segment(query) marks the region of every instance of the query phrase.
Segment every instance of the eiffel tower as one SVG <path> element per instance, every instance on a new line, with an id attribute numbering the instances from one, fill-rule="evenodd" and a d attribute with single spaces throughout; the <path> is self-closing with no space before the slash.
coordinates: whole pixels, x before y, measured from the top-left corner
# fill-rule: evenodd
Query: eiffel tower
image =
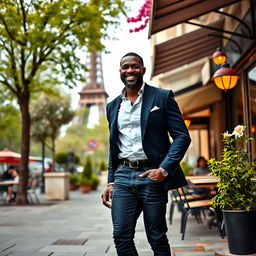
<path id="1" fill-rule="evenodd" d="M 97 106 L 98 110 L 99 116 L 105 115 L 105 109 L 107 101 L 108 94 L 106 92 L 104 87 L 103 76 L 102 65 L 101 54 L 102 53 L 98 52 L 96 54 L 90 53 L 87 58 L 86 62 L 86 66 L 90 69 L 88 78 L 87 76 L 87 81 L 88 81 L 83 87 L 82 91 L 80 93 L 79 108 L 82 109 L 86 108 L 90 110 L 92 106 Z M 88 114 L 85 114 L 80 116 L 78 121 L 81 125 L 88 118 Z"/>

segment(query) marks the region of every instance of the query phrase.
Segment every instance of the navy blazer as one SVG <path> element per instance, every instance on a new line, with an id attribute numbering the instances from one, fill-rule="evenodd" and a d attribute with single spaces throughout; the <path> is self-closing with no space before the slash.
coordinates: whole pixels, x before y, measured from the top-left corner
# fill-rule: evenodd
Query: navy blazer
<path id="1" fill-rule="evenodd" d="M 165 190 L 181 187 L 187 184 L 185 177 L 179 164 L 188 148 L 191 140 L 188 131 L 176 102 L 172 91 L 154 87 L 145 84 L 142 100 L 141 115 L 141 130 L 143 150 L 148 158 L 153 164 L 155 168 L 162 167 L 169 173 L 163 182 Z M 110 142 L 109 154 L 108 177 L 108 183 L 114 182 L 114 173 L 120 163 L 118 158 L 119 148 L 117 144 L 118 139 L 117 120 L 119 110 L 122 99 L 120 95 L 108 104 L 107 105 L 107 116 L 109 124 L 110 133 L 109 144 Z M 156 105 L 159 109 L 154 111 L 150 112 Z M 173 140 L 172 144 L 170 141 L 169 134 Z"/>

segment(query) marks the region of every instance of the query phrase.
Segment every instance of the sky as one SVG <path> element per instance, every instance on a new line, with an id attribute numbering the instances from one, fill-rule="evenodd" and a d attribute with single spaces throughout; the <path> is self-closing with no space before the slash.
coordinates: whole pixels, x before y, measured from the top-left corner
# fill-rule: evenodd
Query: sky
<path id="1" fill-rule="evenodd" d="M 144 29 L 138 32 L 134 33 L 130 33 L 128 29 L 133 29 L 140 26 L 142 24 L 140 22 L 134 23 L 127 23 L 126 18 L 123 14 L 120 18 L 120 24 L 118 28 L 109 27 L 108 31 L 108 35 L 112 38 L 116 38 L 117 39 L 103 41 L 105 48 L 108 53 L 102 53 L 102 63 L 104 84 L 106 92 L 109 96 L 107 100 L 109 102 L 120 94 L 124 86 L 120 79 L 119 70 L 120 64 L 120 60 L 126 53 L 131 52 L 135 52 L 141 56 L 144 61 L 144 65 L 146 68 L 146 72 L 144 76 L 144 81 L 149 83 L 150 79 L 151 72 L 150 51 L 150 41 L 148 38 L 148 26 Z M 138 11 L 140 7 L 144 4 L 145 0 L 135 0 L 131 1 L 126 1 L 127 6 L 131 9 L 127 13 L 127 17 L 133 17 L 138 15 Z M 92 106 L 90 109 L 87 127 L 92 129 L 96 123 L 97 125 L 99 121 L 99 112 L 97 106 Z M 78 107 L 79 97 L 79 93 L 82 89 L 84 85 L 80 83 L 76 88 L 72 89 L 72 107 L 76 110 Z M 81 56 L 81 59 L 83 62 L 83 56 Z M 66 129 L 63 128 L 64 132 Z M 85 55 L 84 59 L 86 59 Z"/>
<path id="2" fill-rule="evenodd" d="M 123 87 L 119 74 L 119 66 L 120 60 L 122 56 L 129 52 L 135 52 L 139 54 L 143 58 L 146 69 L 146 73 L 144 77 L 145 81 L 149 82 L 150 72 L 151 74 L 150 53 L 150 42 L 148 39 L 148 26 L 144 29 L 138 32 L 134 33 L 130 33 L 129 30 L 139 26 L 141 23 L 127 23 L 126 17 L 122 16 L 121 19 L 121 24 L 118 30 L 114 31 L 110 28 L 110 35 L 115 36 L 119 40 L 111 41 L 106 41 L 105 45 L 107 50 L 112 52 L 109 54 L 102 54 L 103 64 L 103 71 L 105 88 L 109 96 L 109 100 L 113 99 L 120 94 Z M 128 17 L 135 16 L 138 14 L 138 10 L 143 4 L 145 0 L 137 0 L 130 3 L 131 10 L 128 14 Z"/>
<path id="3" fill-rule="evenodd" d="M 139 26 L 141 23 L 127 23 L 126 18 L 123 14 L 120 18 L 120 25 L 116 30 L 112 27 L 108 28 L 108 33 L 111 38 L 115 37 L 118 39 L 105 41 L 103 43 L 109 53 L 108 54 L 102 53 L 102 62 L 103 74 L 105 89 L 109 96 L 108 98 L 108 102 L 112 100 L 121 93 L 122 88 L 124 87 L 120 79 L 119 72 L 119 66 L 120 60 L 122 56 L 129 52 L 135 52 L 139 54 L 143 58 L 145 66 L 147 70 L 144 76 L 144 81 L 149 82 L 151 72 L 150 55 L 150 42 L 148 39 L 148 26 L 143 30 L 139 32 L 134 33 L 130 33 L 129 30 Z M 130 11 L 127 13 L 128 17 L 137 16 L 139 8 L 142 6 L 145 0 L 135 0 L 132 2 L 126 1 L 127 5 L 130 7 Z M 76 109 L 78 105 L 79 97 L 78 92 L 82 90 L 83 85 L 78 85 L 74 90 L 72 94 L 73 101 L 73 105 Z"/>

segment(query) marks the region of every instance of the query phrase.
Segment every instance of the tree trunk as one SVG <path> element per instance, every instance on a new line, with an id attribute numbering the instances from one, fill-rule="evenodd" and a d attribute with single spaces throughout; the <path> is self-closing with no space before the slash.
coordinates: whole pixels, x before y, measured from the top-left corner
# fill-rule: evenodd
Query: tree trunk
<path id="1" fill-rule="evenodd" d="M 55 164 L 56 166 L 55 161 L 55 137 L 53 136 L 51 136 L 51 146 L 52 160 L 52 170 L 55 171 L 56 171 L 55 168 Z"/>
<path id="2" fill-rule="evenodd" d="M 45 180 L 44 176 L 45 170 L 45 140 L 42 140 L 42 165 L 41 180 L 41 193 L 45 193 Z"/>
<path id="3" fill-rule="evenodd" d="M 22 93 L 21 97 L 19 99 L 19 106 L 21 111 L 22 123 L 21 145 L 21 157 L 20 170 L 19 187 L 16 201 L 18 205 L 26 205 L 28 204 L 27 193 L 27 188 L 29 172 L 28 165 L 29 160 L 30 142 L 30 123 L 29 102 L 29 92 L 25 93 Z"/>

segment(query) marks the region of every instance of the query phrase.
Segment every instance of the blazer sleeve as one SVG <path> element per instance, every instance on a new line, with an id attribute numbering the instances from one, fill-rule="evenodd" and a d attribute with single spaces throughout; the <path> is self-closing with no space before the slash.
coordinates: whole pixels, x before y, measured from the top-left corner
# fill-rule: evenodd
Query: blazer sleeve
<path id="1" fill-rule="evenodd" d="M 114 182 L 114 176 L 112 164 L 113 163 L 112 160 L 112 156 L 110 142 L 109 140 L 109 155 L 108 170 L 108 180 L 107 182 L 108 184 Z M 109 117 L 110 111 L 110 107 L 109 102 L 106 107 L 107 118 L 109 125 L 109 130 L 110 128 L 110 122 Z"/>
<path id="2" fill-rule="evenodd" d="M 186 126 L 183 119 L 177 103 L 176 102 L 172 91 L 169 91 L 165 100 L 165 115 L 166 125 L 169 133 L 173 140 L 173 141 L 166 156 L 160 165 L 160 167 L 164 168 L 170 175 L 174 174 L 175 170 L 179 165 L 179 164 L 187 150 L 190 144 L 191 140 Z"/>

